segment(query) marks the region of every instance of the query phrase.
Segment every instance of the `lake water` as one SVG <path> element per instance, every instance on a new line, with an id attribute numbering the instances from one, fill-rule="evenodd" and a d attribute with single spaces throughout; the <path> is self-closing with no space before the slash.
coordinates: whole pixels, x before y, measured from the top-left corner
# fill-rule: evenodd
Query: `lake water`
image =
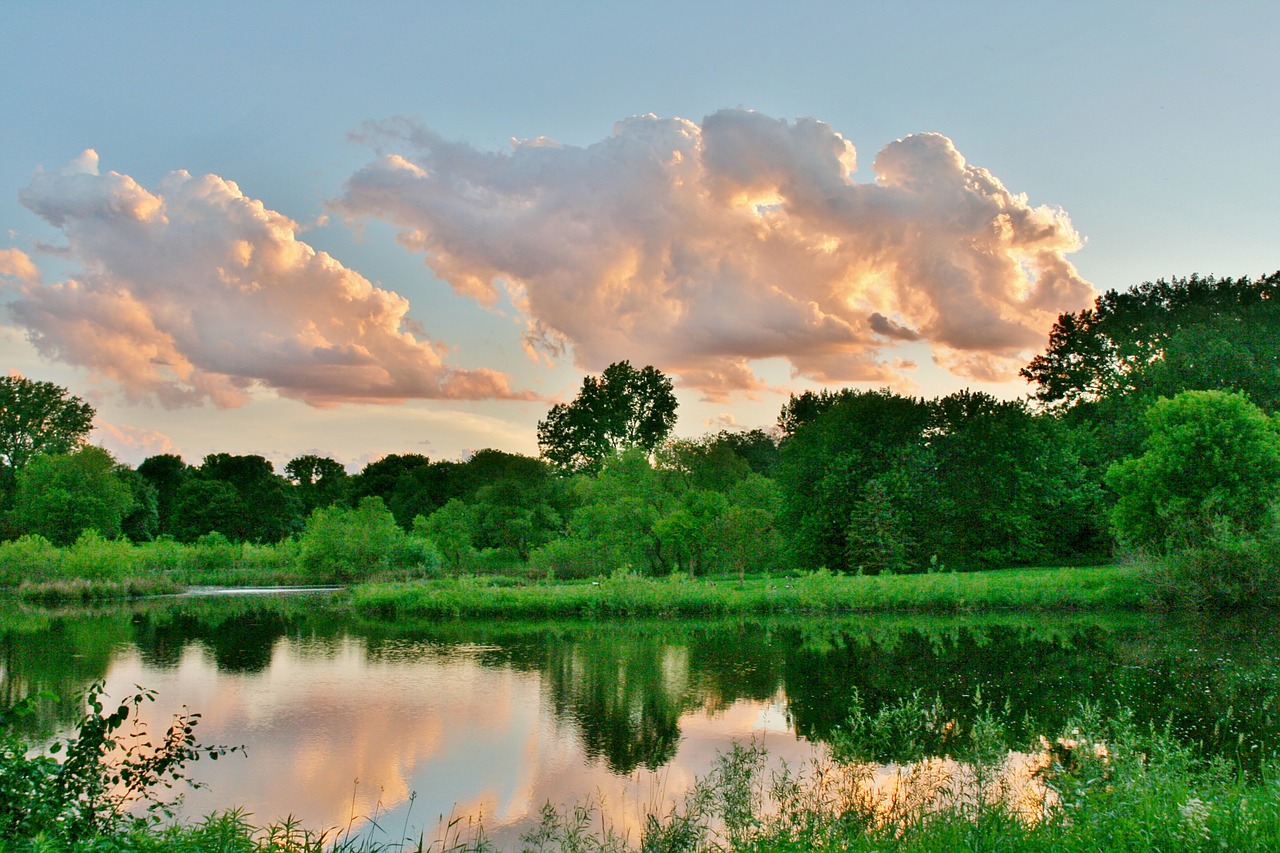
<path id="1" fill-rule="evenodd" d="M 1171 722 L 1183 737 L 1251 764 L 1280 744 L 1280 625 L 1271 619 L 1197 624 L 1140 616 L 937 619 L 927 617 L 590 623 L 386 623 L 353 618 L 321 596 L 274 597 L 161 600 L 105 611 L 55 614 L 20 611 L 0 612 L 0 697 L 9 701 L 43 688 L 73 698 L 101 677 L 110 696 L 123 697 L 139 685 L 159 693 L 145 714 L 160 729 L 183 704 L 203 715 L 196 733 L 202 742 L 245 746 L 245 754 L 192 766 L 203 787 L 187 794 L 183 813 L 189 817 L 241 805 L 260 823 L 292 815 L 313 828 L 355 826 L 377 835 L 366 819 L 376 815 L 386 837 L 421 832 L 434 839 L 441 816 L 482 821 L 487 834 L 503 845 L 531 826 L 544 803 L 571 804 L 591 797 L 607 820 L 636 840 L 643 813 L 681 795 L 735 739 L 761 741 L 776 759 L 802 765 L 841 724 L 855 700 L 872 710 L 911 695 L 937 696 L 956 719 L 973 713 L 975 696 L 1005 709 L 1018 737 L 1057 732 L 1082 702 L 1134 708 L 1142 721 Z M 69 724 L 72 710 L 48 703 L 34 724 L 46 734 Z"/>

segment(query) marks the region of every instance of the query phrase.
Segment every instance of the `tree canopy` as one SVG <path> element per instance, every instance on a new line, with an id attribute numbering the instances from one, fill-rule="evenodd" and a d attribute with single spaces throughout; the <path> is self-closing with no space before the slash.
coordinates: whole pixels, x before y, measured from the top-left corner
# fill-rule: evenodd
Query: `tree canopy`
<path id="1" fill-rule="evenodd" d="M 1107 483 L 1119 497 L 1111 516 L 1121 539 L 1139 547 L 1159 553 L 1208 542 L 1223 524 L 1248 534 L 1264 526 L 1280 493 L 1280 427 L 1241 394 L 1216 391 L 1190 391 L 1156 402 L 1145 415 L 1149 432 L 1141 455 L 1116 464 L 1107 471 Z"/>
<path id="2" fill-rule="evenodd" d="M 1067 406 L 1140 392 L 1150 397 L 1171 396 L 1183 390 L 1233 390 L 1248 393 L 1254 402 L 1272 412 L 1280 405 L 1280 275 L 1279 271 L 1258 280 L 1192 276 L 1144 283 L 1128 291 L 1110 290 L 1098 297 L 1093 307 L 1060 316 L 1050 335 L 1047 349 L 1020 372 L 1025 379 L 1038 385 L 1034 397 L 1043 403 Z"/>
<path id="3" fill-rule="evenodd" d="M 597 471 L 604 461 L 626 448 L 640 448 L 649 454 L 669 436 L 675 424 L 677 404 L 671 380 L 653 366 L 635 369 L 626 360 L 609 365 L 599 377 L 589 376 L 584 378 L 580 392 L 570 404 L 556 404 L 538 425 L 537 432 L 539 446 L 543 457 L 564 472 Z"/>
<path id="4" fill-rule="evenodd" d="M 83 444 L 91 427 L 95 412 L 92 406 L 54 383 L 30 380 L 20 376 L 1 376 L 0 381 L 0 462 L 14 470 L 21 469 L 35 456 L 41 454 L 67 454 Z"/>

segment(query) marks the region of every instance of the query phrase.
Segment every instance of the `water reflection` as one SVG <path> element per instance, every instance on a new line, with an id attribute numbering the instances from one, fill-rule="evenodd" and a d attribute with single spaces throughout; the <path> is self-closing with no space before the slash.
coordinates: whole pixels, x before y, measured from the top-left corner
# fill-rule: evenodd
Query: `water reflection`
<path id="1" fill-rule="evenodd" d="M 645 809 L 681 795 L 734 738 L 764 738 L 774 756 L 801 763 L 846 720 L 855 694 L 871 714 L 915 692 L 939 697 L 948 714 L 964 724 L 979 690 L 989 707 L 1006 708 L 1015 736 L 1029 744 L 1036 733 L 1057 731 L 1085 698 L 1107 708 L 1122 703 L 1158 724 L 1171 717 L 1188 739 L 1253 761 L 1280 740 L 1276 677 L 1280 641 L 1268 625 L 1154 625 L 1149 619 L 979 620 L 879 619 L 542 625 L 360 622 L 318 600 L 273 602 L 256 599 L 176 601 L 93 614 L 0 613 L 0 690 L 7 702 L 44 687 L 72 697 L 99 676 L 117 696 L 140 684 L 159 691 L 160 702 L 148 712 L 157 726 L 182 704 L 202 713 L 201 741 L 246 745 L 248 755 L 195 768 L 207 787 L 187 795 L 188 815 L 241 804 L 265 821 L 291 814 L 314 826 L 344 826 L 354 816 L 380 815 L 383 826 L 434 829 L 437 815 L 478 814 L 500 838 L 528 825 L 543 803 L 602 797 L 615 827 L 636 829 Z M 49 728 L 68 719 L 69 710 L 51 705 L 37 724 Z"/>

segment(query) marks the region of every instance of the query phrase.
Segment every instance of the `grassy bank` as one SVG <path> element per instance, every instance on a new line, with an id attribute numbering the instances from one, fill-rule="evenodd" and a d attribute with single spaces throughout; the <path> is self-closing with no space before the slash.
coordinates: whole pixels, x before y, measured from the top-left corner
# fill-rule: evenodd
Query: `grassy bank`
<path id="1" fill-rule="evenodd" d="M 399 583 L 375 583 L 358 586 L 351 592 L 350 604 L 357 613 L 378 617 L 571 618 L 753 614 L 832 614 L 862 612 L 971 612 L 993 610 L 1052 610 L 1127 609 L 1140 607 L 1145 599 L 1141 583 L 1128 568 L 1117 566 L 1081 568 L 1022 569 L 969 573 L 844 577 L 822 572 L 791 578 L 749 577 L 744 580 L 692 580 L 682 577 L 655 579 L 624 575 L 593 582 L 541 582 L 518 584 L 507 579 L 461 578 Z"/>

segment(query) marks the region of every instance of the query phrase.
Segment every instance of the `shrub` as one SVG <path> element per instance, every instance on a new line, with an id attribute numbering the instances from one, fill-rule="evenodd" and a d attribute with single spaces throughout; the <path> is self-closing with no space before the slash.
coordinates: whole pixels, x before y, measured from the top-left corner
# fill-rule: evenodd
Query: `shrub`
<path id="1" fill-rule="evenodd" d="M 61 567 L 62 574 L 69 577 L 97 580 L 120 580 L 130 575 L 134 570 L 134 546 L 126 540 L 110 540 L 103 537 L 97 530 L 89 529 L 81 533 L 74 543 L 64 554 Z"/>
<path id="2" fill-rule="evenodd" d="M 434 569 L 439 561 L 436 553 L 421 540 L 411 537 L 400 528 L 380 497 L 363 498 L 355 509 L 336 507 L 318 509 L 308 518 L 305 531 L 301 537 L 299 561 L 305 570 L 346 582 L 364 579 L 377 572 L 409 568 Z"/>
<path id="3" fill-rule="evenodd" d="M 34 534 L 27 534 L 15 540 L 0 543 L 0 585 L 15 586 L 24 581 L 39 581 L 51 579 L 59 575 L 62 556 L 60 551 L 44 537 Z"/>

